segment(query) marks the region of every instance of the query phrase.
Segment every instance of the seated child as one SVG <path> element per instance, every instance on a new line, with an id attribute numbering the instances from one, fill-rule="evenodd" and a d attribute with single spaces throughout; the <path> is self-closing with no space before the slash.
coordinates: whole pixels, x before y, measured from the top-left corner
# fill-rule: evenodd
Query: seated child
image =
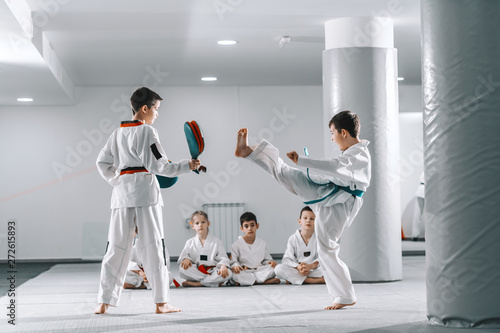
<path id="1" fill-rule="evenodd" d="M 314 232 L 314 227 L 315 215 L 309 206 L 305 206 L 301 211 L 298 221 L 301 227 L 288 239 L 287 248 L 282 260 L 282 264 L 276 266 L 275 271 L 278 278 L 286 280 L 289 283 L 296 285 L 325 283 L 321 269 L 319 265 L 317 250 L 317 241 Z"/>
<path id="2" fill-rule="evenodd" d="M 185 287 L 199 287 L 203 286 L 210 287 L 215 287 L 220 286 L 230 279 L 231 273 L 228 269 L 230 262 L 221 240 L 209 234 L 209 227 L 210 223 L 206 213 L 202 211 L 195 211 L 191 218 L 192 229 L 196 231 L 196 236 L 188 240 L 178 260 L 178 264 L 180 264 L 180 277 L 186 279 L 182 284 Z"/>
<path id="3" fill-rule="evenodd" d="M 231 284 L 247 286 L 255 284 L 279 284 L 280 280 L 275 277 L 274 267 L 278 264 L 272 258 L 267 249 L 265 241 L 256 237 L 256 232 L 259 227 L 256 216 L 250 212 L 245 212 L 240 218 L 240 228 L 244 233 L 243 237 L 240 236 L 238 240 L 232 244 L 231 251 L 231 265 L 233 273 Z"/>
<path id="4" fill-rule="evenodd" d="M 136 236 L 133 246 L 126 274 L 123 289 L 152 289 L 145 274 L 143 265 L 142 261 L 139 257 L 137 248 L 140 242 L 138 237 Z M 169 277 L 169 284 L 171 284 L 174 280 L 172 273 L 170 271 L 170 261 L 167 249 L 165 249 L 165 253 Z"/>

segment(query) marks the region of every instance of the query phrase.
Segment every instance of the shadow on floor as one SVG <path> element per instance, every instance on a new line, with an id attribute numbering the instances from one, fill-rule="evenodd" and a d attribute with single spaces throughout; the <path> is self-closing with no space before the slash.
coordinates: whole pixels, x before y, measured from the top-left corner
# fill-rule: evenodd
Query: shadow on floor
<path id="1" fill-rule="evenodd" d="M 15 275 L 15 280 L 16 288 L 18 287 L 27 281 L 35 277 L 48 270 L 53 266 L 57 264 L 56 262 L 52 263 L 16 263 L 16 273 L 9 273 L 8 264 L 4 263 L 1 264 L 0 277 L 0 297 L 5 296 L 8 292 L 10 287 L 10 283 L 8 279 L 11 275 Z"/>

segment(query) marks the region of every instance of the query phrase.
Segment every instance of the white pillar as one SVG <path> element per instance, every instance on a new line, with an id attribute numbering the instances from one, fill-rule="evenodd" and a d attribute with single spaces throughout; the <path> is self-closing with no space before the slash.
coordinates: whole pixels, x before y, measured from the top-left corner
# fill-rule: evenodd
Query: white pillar
<path id="1" fill-rule="evenodd" d="M 340 255 L 349 268 L 353 281 L 390 281 L 402 279 L 401 226 L 399 172 L 399 136 L 397 62 L 397 51 L 393 47 L 393 25 L 390 19 L 370 17 L 335 18 L 325 23 L 325 41 L 326 49 L 323 53 L 323 79 L 325 139 L 331 138 L 327 124 L 334 114 L 344 110 L 350 110 L 360 116 L 361 126 L 360 138 L 370 140 L 369 148 L 372 158 L 372 177 L 371 184 L 364 196 L 364 204 L 350 228 L 343 232 Z M 339 152 L 334 142 L 325 146 L 325 156 L 330 158 Z"/>
<path id="2" fill-rule="evenodd" d="M 422 56 L 423 89 L 424 97 L 425 195 L 424 218 L 426 222 L 427 292 L 427 313 L 430 323 L 451 327 L 471 327 L 500 328 L 500 87 L 500 1 L 422 0 L 421 5 L 423 51 Z"/>

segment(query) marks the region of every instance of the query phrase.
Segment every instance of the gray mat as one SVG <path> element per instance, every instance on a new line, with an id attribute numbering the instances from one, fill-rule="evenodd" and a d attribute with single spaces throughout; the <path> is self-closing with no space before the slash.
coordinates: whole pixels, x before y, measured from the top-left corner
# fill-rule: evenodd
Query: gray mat
<path id="1" fill-rule="evenodd" d="M 181 308 L 183 312 L 159 315 L 155 314 L 151 291 L 145 290 L 124 290 L 118 307 L 109 309 L 106 315 L 96 315 L 92 313 L 96 303 L 100 268 L 100 264 L 64 264 L 56 265 L 18 288 L 16 327 L 8 324 L 5 314 L 1 315 L 0 332 L 200 332 L 411 332 L 444 332 L 442 328 L 429 325 L 425 322 L 425 257 L 404 257 L 404 280 L 398 282 L 355 285 L 358 301 L 355 306 L 337 311 L 326 311 L 322 308 L 331 303 L 325 285 L 292 286 L 283 284 L 267 286 L 206 288 L 171 288 L 172 304 Z M 3 296 L 0 300 L 0 307 L 5 311 L 10 298 Z M 177 264 L 173 264 L 173 273 L 178 278 Z M 471 333 L 477 330 L 466 330 Z"/>

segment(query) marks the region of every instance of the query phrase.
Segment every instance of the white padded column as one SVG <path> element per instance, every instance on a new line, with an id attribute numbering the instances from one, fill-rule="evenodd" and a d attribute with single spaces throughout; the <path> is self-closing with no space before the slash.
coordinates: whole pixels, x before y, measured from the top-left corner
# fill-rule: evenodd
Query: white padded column
<path id="1" fill-rule="evenodd" d="M 325 24 L 325 43 L 327 48 L 323 53 L 323 77 L 325 140 L 331 138 L 327 124 L 334 114 L 344 110 L 350 110 L 360 116 L 361 126 L 360 138 L 370 140 L 369 148 L 372 158 L 372 179 L 371 184 L 364 196 L 364 204 L 350 228 L 346 229 L 341 239 L 340 255 L 349 268 L 353 281 L 390 281 L 402 279 L 401 229 L 399 167 L 398 91 L 397 84 L 397 51 L 393 47 L 393 26 L 391 20 L 371 17 L 336 18 Z M 325 145 L 325 156 L 329 157 L 338 153 L 338 147 L 332 142 Z"/>
<path id="2" fill-rule="evenodd" d="M 424 218 L 426 222 L 427 292 L 427 315 L 431 323 L 452 327 L 500 327 L 500 95 L 500 1 L 434 0 L 422 0 L 421 5 L 422 12 L 424 119 L 424 132 L 426 191 L 425 195 Z"/>

